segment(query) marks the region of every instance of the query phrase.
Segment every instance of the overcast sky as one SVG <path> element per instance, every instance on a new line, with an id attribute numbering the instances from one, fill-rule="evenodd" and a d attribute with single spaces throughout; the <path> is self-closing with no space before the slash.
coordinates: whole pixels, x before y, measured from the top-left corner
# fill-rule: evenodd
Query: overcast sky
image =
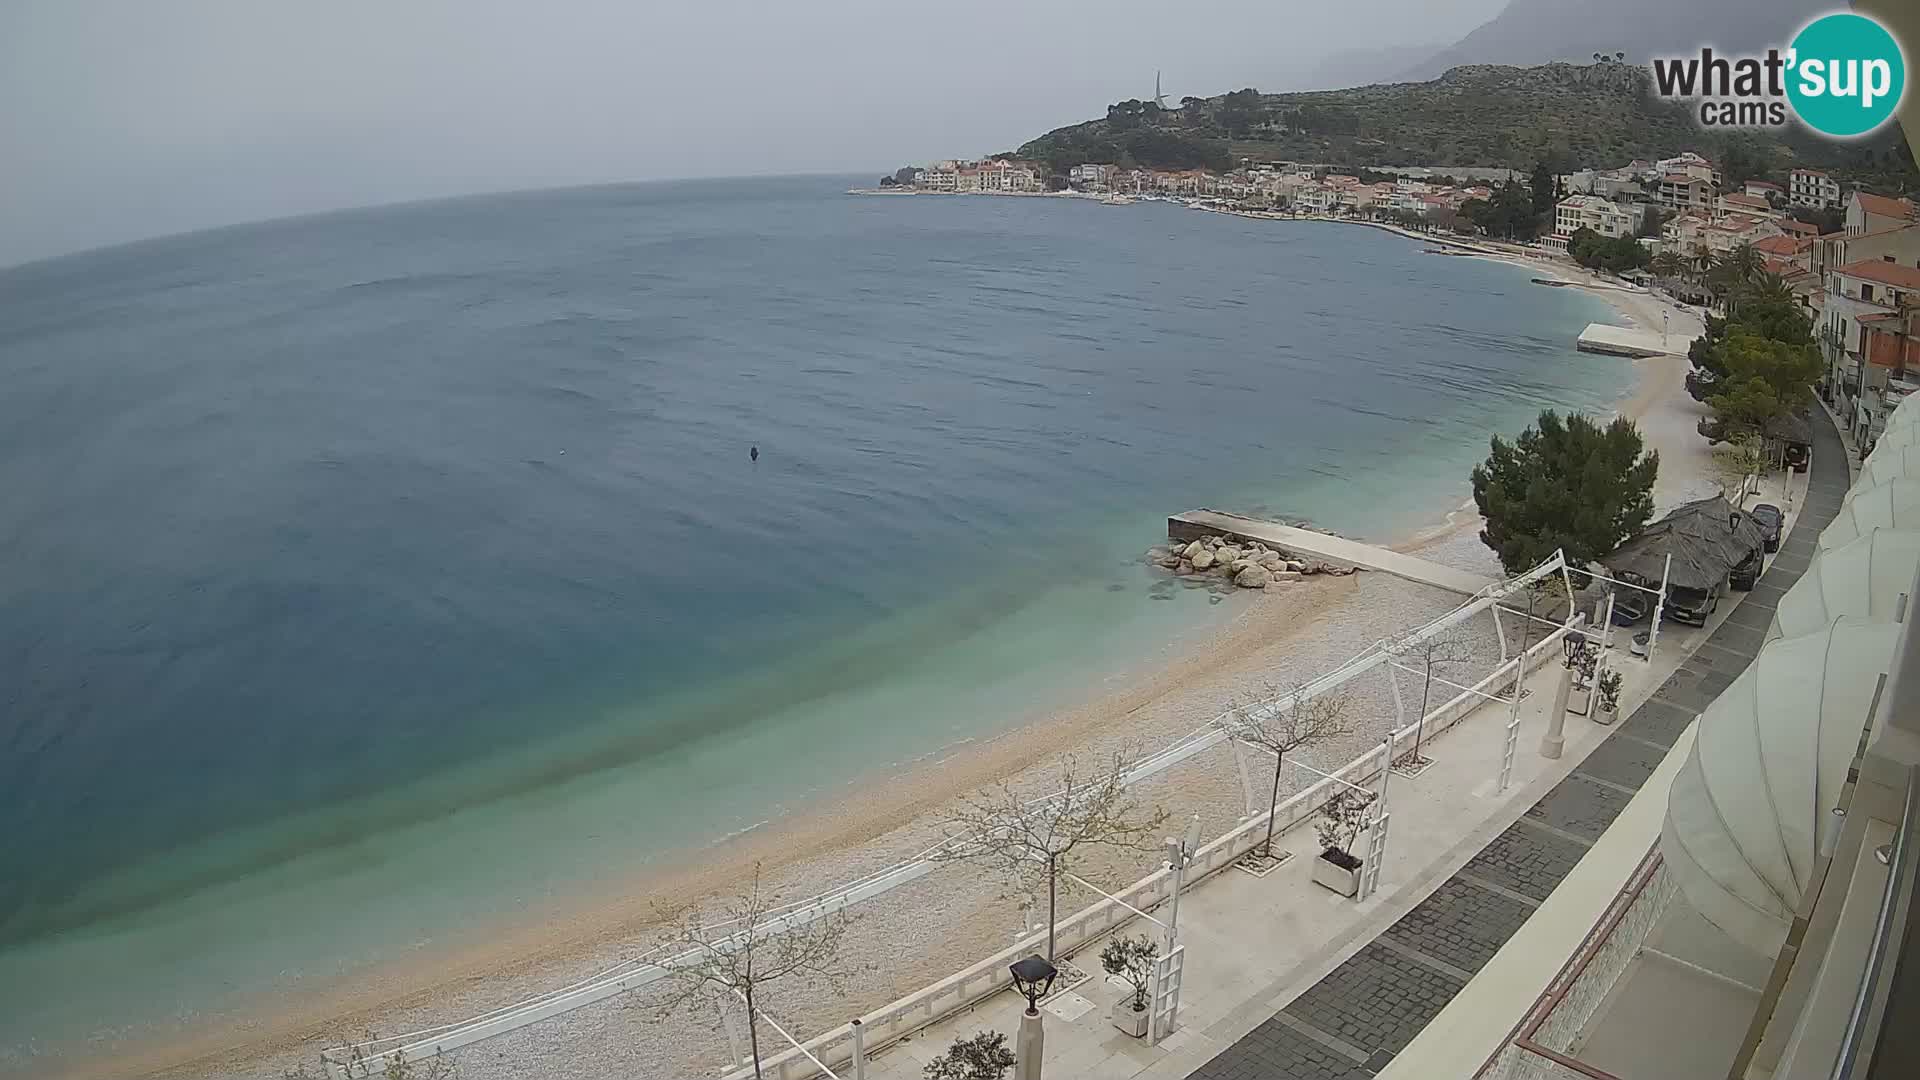
<path id="1" fill-rule="evenodd" d="M 1041 0 L 971 0 L 936 5 L 908 0 L 300 0 L 133 0 L 0 0 L 0 265 L 155 235 L 312 211 L 472 192 L 655 178 L 800 172 L 877 172 L 904 163 L 1008 149 L 1054 126 L 1099 115 L 1108 101 L 1151 94 L 1156 67 L 1170 95 L 1211 94 L 1245 85 L 1284 89 L 1324 51 L 1368 45 L 1449 43 L 1492 15 L 1506 0 L 1371 0 L 1358 20 L 1353 8 L 1299 0 L 1115 0 L 1049 4 Z"/>

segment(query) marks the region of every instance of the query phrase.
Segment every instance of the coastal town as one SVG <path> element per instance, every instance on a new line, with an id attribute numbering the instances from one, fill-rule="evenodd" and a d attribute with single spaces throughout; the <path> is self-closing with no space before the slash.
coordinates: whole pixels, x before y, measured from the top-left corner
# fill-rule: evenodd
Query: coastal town
<path id="1" fill-rule="evenodd" d="M 1398 228 L 1447 244 L 1470 244 L 1518 256 L 1578 264 L 1627 286 L 1658 290 L 1682 302 L 1712 309 L 1726 265 L 1792 296 L 1814 325 L 1825 369 L 1816 390 L 1841 418 L 1857 446 L 1872 447 L 1898 403 L 1920 386 L 1920 208 L 1912 201 L 1849 186 L 1826 170 L 1796 167 L 1775 176 L 1748 175 L 1735 182 L 1704 154 L 1688 151 L 1667 158 L 1530 176 L 1514 170 L 1435 167 L 1343 171 L 1302 162 L 1247 162 L 1230 171 L 1150 169 L 1088 161 L 1052 175 L 1042 163 L 1005 158 L 950 160 L 900 170 L 864 192 L 1059 196 L 1096 199 L 1112 206 L 1155 200 L 1250 217 L 1361 222 Z"/>

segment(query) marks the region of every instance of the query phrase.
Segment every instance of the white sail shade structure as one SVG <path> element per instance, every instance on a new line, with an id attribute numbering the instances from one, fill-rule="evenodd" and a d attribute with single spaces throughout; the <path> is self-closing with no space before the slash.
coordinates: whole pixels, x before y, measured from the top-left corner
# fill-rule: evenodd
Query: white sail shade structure
<path id="1" fill-rule="evenodd" d="M 1766 957 L 1777 954 L 1799 909 L 1820 852 L 1822 837 L 1854 759 L 1880 675 L 1889 671 L 1898 625 L 1843 618 L 1814 634 L 1768 642 L 1751 665 L 1699 717 L 1696 742 L 1672 785 L 1660 846 L 1667 868 L 1694 909 L 1738 942 Z"/>
<path id="2" fill-rule="evenodd" d="M 1908 394 L 1889 415 L 1885 424 L 1887 430 L 1908 426 L 1920 420 L 1920 394 Z"/>
<path id="3" fill-rule="evenodd" d="M 1779 598 L 1767 640 L 1817 633 L 1841 616 L 1854 616 L 1876 623 L 1893 622 L 1901 611 L 1901 599 L 1911 589 L 1920 560 L 1920 532 L 1875 528 L 1840 546 L 1820 553 L 1800 579 Z"/>
<path id="4" fill-rule="evenodd" d="M 1920 423 L 1908 422 L 1899 427 L 1888 426 L 1875 443 L 1875 451 L 1885 447 L 1902 447 L 1920 444 Z"/>
<path id="5" fill-rule="evenodd" d="M 1909 478 L 1920 479 L 1920 444 L 1879 447 L 1865 459 L 1854 486 L 1863 489 L 1878 486 L 1897 479 Z"/>
<path id="6" fill-rule="evenodd" d="M 1920 476 L 1913 479 L 1897 479 L 1872 487 L 1854 487 L 1846 497 L 1838 514 L 1818 538 L 1818 549 L 1825 551 L 1847 544 L 1873 528 L 1890 528 L 1900 530 L 1920 530 Z"/>

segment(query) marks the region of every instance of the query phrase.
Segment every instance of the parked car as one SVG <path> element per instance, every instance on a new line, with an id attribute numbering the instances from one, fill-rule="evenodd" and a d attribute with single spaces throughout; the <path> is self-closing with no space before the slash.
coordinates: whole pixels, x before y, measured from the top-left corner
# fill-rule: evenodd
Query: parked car
<path id="1" fill-rule="evenodd" d="M 1756 550 L 1740 563 L 1733 567 L 1729 574 L 1729 586 L 1733 589 L 1748 591 L 1754 587 L 1762 571 L 1764 556 Z"/>
<path id="2" fill-rule="evenodd" d="M 1809 456 L 1808 449 L 1805 445 L 1795 443 L 1787 446 L 1784 452 L 1784 461 L 1788 468 L 1795 472 L 1805 472 L 1808 467 Z"/>
<path id="3" fill-rule="evenodd" d="M 1777 505 L 1761 503 L 1752 507 L 1748 512 L 1755 523 L 1760 526 L 1764 537 L 1765 551 L 1769 553 L 1776 552 L 1780 545 L 1784 520 L 1784 513 Z"/>
<path id="4" fill-rule="evenodd" d="M 1629 627 L 1647 618 L 1652 608 L 1653 594 L 1637 589 L 1620 589 L 1615 592 L 1611 620 L 1615 626 Z"/>
<path id="5" fill-rule="evenodd" d="M 1706 589 L 1673 587 L 1669 589 L 1663 614 L 1665 618 L 1697 626 L 1703 626 L 1716 609 L 1722 590 L 1720 582 Z"/>

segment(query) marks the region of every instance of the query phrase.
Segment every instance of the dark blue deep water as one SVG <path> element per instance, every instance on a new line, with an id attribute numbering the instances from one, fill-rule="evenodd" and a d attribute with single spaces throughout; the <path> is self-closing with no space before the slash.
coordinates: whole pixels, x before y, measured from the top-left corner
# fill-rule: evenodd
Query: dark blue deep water
<path id="1" fill-rule="evenodd" d="M 1062 200 L 845 197 L 843 180 L 784 179 L 541 192 L 344 213 L 177 237 L 0 271 L 0 938 L 0 1048 L 127 1022 L 322 969 L 678 845 L 704 843 L 857 773 L 1008 724 L 1062 683 L 1211 615 L 1200 594 L 1156 604 L 1136 559 L 1170 512 L 1203 504 L 1302 517 L 1351 533 L 1395 537 L 1459 504 L 1489 432 L 1517 430 L 1543 404 L 1606 408 L 1628 384 L 1624 364 L 1571 351 L 1576 331 L 1605 312 L 1591 297 L 1533 286 L 1518 268 L 1423 254 L 1419 244 L 1374 230 Z M 124 994 L 74 1002 L 60 984 L 109 972 Z"/>

